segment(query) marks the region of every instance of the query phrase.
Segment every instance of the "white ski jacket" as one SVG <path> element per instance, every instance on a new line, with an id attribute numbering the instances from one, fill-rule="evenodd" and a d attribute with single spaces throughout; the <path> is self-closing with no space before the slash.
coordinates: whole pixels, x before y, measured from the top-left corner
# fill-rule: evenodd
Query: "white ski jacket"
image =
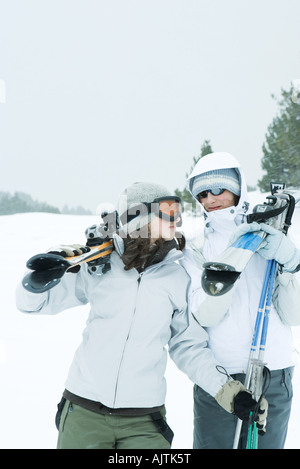
<path id="1" fill-rule="evenodd" d="M 78 274 L 67 273 L 56 287 L 44 293 L 36 294 L 26 291 L 20 283 L 16 295 L 18 309 L 26 313 L 55 314 L 66 309 L 90 303 L 90 311 L 82 342 L 75 354 L 65 386 L 72 393 L 91 400 L 98 401 L 111 408 L 150 408 L 165 404 L 166 384 L 164 376 L 167 358 L 166 345 L 177 366 L 189 376 L 191 380 L 215 396 L 228 379 L 215 368 L 218 364 L 207 346 L 207 334 L 187 312 L 187 291 L 189 279 L 184 269 L 177 263 L 183 254 L 175 249 L 170 250 L 164 260 L 147 268 L 140 275 L 136 269 L 125 271 L 120 255 L 119 242 L 111 256 L 111 270 L 102 276 L 91 276 L 83 264 Z"/>
<path id="2" fill-rule="evenodd" d="M 204 262 L 216 260 L 217 256 L 229 246 L 229 240 L 233 232 L 240 223 L 246 222 L 246 215 L 252 212 L 248 198 L 245 179 L 239 164 L 232 155 L 225 153 L 220 153 L 213 159 L 215 167 L 211 167 L 211 160 L 205 159 L 199 160 L 188 180 L 188 185 L 190 189 L 192 179 L 197 175 L 215 169 L 238 167 L 241 180 L 241 196 L 238 206 L 212 212 L 204 212 L 204 229 L 202 234 L 188 240 L 184 253 L 184 259 L 182 263 L 191 278 L 189 297 L 190 312 L 207 331 L 209 336 L 209 346 L 213 352 L 215 357 L 226 369 L 229 374 L 238 373 L 246 371 L 257 311 L 267 261 L 256 252 L 231 291 L 220 297 L 211 297 L 204 292 L 201 285 L 202 267 Z M 279 273 L 276 280 L 269 323 L 265 360 L 268 368 L 272 370 L 285 368 L 295 364 L 295 353 L 290 326 L 300 325 L 300 312 L 299 307 L 300 301 L 299 274 Z"/>

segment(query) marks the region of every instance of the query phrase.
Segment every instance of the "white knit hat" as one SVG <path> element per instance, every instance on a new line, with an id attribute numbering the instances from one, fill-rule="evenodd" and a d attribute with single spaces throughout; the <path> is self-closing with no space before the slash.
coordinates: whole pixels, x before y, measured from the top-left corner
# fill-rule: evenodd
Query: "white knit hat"
<path id="1" fill-rule="evenodd" d="M 127 211 L 129 215 L 135 215 L 135 208 L 144 203 L 152 203 L 156 198 L 169 197 L 172 195 L 164 186 L 152 183 L 136 182 L 124 190 L 119 199 L 118 204 L 118 211 L 122 224 L 122 229 L 125 234 L 129 234 L 149 224 L 156 215 L 152 212 L 139 214 L 129 222 L 127 222 Z"/>
<path id="2" fill-rule="evenodd" d="M 219 188 L 226 189 L 238 196 L 240 196 L 241 190 L 240 182 L 240 178 L 238 172 L 233 168 L 227 168 L 223 169 L 219 169 L 206 172 L 194 177 L 191 183 L 191 192 L 195 198 L 201 192 L 206 190 Z"/>

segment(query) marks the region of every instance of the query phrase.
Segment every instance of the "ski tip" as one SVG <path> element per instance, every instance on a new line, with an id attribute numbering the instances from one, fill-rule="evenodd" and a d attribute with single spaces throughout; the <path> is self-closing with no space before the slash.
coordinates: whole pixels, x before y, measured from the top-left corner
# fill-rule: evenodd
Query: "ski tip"
<path id="1" fill-rule="evenodd" d="M 36 272 L 33 272 L 28 274 L 23 278 L 22 283 L 23 287 L 28 291 L 32 293 L 42 293 L 48 291 L 59 283 L 61 279 L 59 278 L 54 278 L 50 281 L 46 283 L 42 282 L 37 282 L 33 274 Z"/>
<path id="2" fill-rule="evenodd" d="M 236 271 L 233 267 L 228 264 L 224 264 L 215 262 L 210 262 L 203 265 L 204 269 L 201 281 L 202 287 L 206 294 L 213 296 L 221 296 L 230 291 L 234 285 L 236 281 L 240 275 L 240 272 Z"/>
<path id="3" fill-rule="evenodd" d="M 32 270 L 42 270 L 52 268 L 58 266 L 65 266 L 66 268 L 70 266 L 71 264 L 62 256 L 56 254 L 46 253 L 41 253 L 43 254 L 38 254 L 33 256 L 27 261 L 26 266 L 28 268 Z"/>

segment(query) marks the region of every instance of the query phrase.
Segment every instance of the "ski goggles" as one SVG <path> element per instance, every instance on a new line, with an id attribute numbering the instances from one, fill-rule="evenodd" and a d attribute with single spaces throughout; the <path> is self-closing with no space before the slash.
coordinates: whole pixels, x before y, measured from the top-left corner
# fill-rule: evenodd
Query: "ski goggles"
<path id="1" fill-rule="evenodd" d="M 181 199 L 176 196 L 171 196 L 169 197 L 157 198 L 150 202 L 144 202 L 128 210 L 119 217 L 123 225 L 124 224 L 128 223 L 137 217 L 143 215 L 153 213 L 162 219 L 172 222 L 179 220 L 176 224 L 180 227 L 182 225 L 181 210 Z"/>
<path id="2" fill-rule="evenodd" d="M 210 193 L 214 196 L 216 196 L 220 195 L 225 192 L 226 189 L 224 188 L 214 188 L 216 189 L 211 189 L 205 190 L 200 192 L 197 196 L 198 199 L 202 198 L 206 198 L 208 195 L 208 193 Z"/>

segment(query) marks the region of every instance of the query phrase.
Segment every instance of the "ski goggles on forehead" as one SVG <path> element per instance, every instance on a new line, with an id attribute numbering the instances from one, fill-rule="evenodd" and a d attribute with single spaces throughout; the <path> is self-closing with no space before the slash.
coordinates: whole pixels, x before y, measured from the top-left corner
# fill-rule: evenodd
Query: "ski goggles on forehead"
<path id="1" fill-rule="evenodd" d="M 205 198 L 209 195 L 207 194 L 210 193 L 214 196 L 216 196 L 220 195 L 225 192 L 226 189 L 224 188 L 216 188 L 214 189 L 210 189 L 202 191 L 197 195 L 198 199 L 201 198 Z"/>
<path id="2" fill-rule="evenodd" d="M 162 219 L 172 222 L 178 220 L 177 225 L 181 226 L 182 222 L 181 213 L 181 198 L 174 196 L 169 197 L 159 198 L 155 199 L 151 202 L 144 202 L 139 205 L 129 209 L 128 211 L 121 215 L 120 219 L 123 225 L 124 224 L 128 223 L 132 220 L 138 216 L 147 214 L 154 213 Z"/>

